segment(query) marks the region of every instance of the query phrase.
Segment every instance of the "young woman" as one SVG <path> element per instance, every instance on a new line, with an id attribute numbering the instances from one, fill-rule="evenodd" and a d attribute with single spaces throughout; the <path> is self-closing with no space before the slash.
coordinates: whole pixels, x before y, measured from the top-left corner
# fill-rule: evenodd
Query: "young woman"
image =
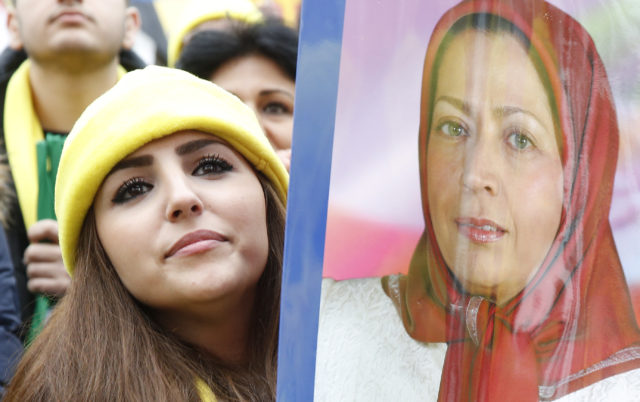
<path id="1" fill-rule="evenodd" d="M 196 33 L 184 47 L 176 66 L 204 79 L 208 79 L 237 96 L 254 110 L 265 133 L 287 167 L 289 166 L 292 139 L 295 84 L 298 38 L 295 31 L 276 20 L 268 20 L 251 24 L 234 21 L 227 30 L 206 30 Z"/>
<path id="2" fill-rule="evenodd" d="M 51 400 L 274 400 L 275 388 L 281 266 L 288 174 L 267 141 L 250 109 L 219 87 L 181 71 L 151 67 L 129 74 L 85 111 L 69 136 L 60 163 L 56 192 L 56 206 L 63 259 L 73 279 L 69 293 L 59 304 L 44 331 L 28 349 L 8 390 L 7 401 Z"/>

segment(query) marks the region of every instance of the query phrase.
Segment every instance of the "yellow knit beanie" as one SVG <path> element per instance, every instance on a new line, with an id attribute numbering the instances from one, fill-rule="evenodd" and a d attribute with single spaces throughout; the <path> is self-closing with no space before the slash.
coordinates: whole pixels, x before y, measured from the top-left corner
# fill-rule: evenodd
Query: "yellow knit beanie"
<path id="1" fill-rule="evenodd" d="M 55 193 L 55 208 L 59 226 L 59 237 L 63 260 L 69 273 L 73 273 L 77 243 L 85 217 L 105 177 L 118 162 L 148 142 L 184 130 L 195 130 L 213 134 L 227 142 L 270 180 L 282 201 L 286 202 L 288 183 L 288 173 L 266 138 L 253 112 L 239 99 L 210 82 L 203 80 L 183 71 L 162 67 L 153 66 L 128 73 L 111 89 L 96 100 L 85 110 L 72 129 L 63 149 L 58 171 Z"/>
<path id="2" fill-rule="evenodd" d="M 181 53 L 185 36 L 199 25 L 205 22 L 227 18 L 248 23 L 256 23 L 263 20 L 262 14 L 256 6 L 249 0 L 191 0 L 185 8 L 174 27 L 170 32 L 167 53 L 167 63 L 169 67 L 174 67 Z"/>

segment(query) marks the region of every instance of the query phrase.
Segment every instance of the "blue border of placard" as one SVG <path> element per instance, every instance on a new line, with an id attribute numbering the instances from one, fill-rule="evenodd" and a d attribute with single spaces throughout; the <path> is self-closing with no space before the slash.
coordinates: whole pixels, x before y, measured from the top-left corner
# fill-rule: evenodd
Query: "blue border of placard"
<path id="1" fill-rule="evenodd" d="M 302 5 L 297 73 L 290 188 L 288 199 L 281 305 L 277 395 L 277 401 L 312 401 L 314 392 L 315 359 L 327 209 L 342 36 L 345 0 L 304 0 Z"/>

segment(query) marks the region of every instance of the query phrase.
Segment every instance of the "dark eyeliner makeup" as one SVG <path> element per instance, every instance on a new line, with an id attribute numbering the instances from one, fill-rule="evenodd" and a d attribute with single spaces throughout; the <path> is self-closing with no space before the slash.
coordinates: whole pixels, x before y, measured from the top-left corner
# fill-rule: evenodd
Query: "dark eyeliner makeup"
<path id="1" fill-rule="evenodd" d="M 197 163 L 196 167 L 191 174 L 198 176 L 206 175 L 211 174 L 220 174 L 232 170 L 233 166 L 218 154 L 211 155 L 207 155 L 201 158 Z"/>
<path id="2" fill-rule="evenodd" d="M 153 186 L 140 177 L 135 177 L 127 180 L 119 187 L 114 197 L 111 201 L 117 204 L 121 204 L 126 202 L 137 197 L 142 194 L 150 190 Z"/>

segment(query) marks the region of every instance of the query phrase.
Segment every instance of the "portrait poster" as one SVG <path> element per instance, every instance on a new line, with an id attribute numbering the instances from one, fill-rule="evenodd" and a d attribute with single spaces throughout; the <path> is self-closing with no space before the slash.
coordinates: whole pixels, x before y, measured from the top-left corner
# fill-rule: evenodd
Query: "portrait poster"
<path id="1" fill-rule="evenodd" d="M 529 319 L 542 329 L 556 313 L 564 323 L 562 338 L 553 338 L 589 363 L 566 363 L 561 374 L 551 374 L 553 363 L 519 369 L 495 361 L 506 356 L 492 326 L 490 352 L 480 352 L 494 372 L 543 378 L 537 383 L 512 382 L 512 389 L 533 387 L 535 399 L 555 399 L 592 392 L 600 380 L 613 380 L 630 373 L 640 377 L 640 345 L 636 341 L 640 304 L 640 140 L 636 128 L 640 121 L 640 9 L 634 0 L 551 0 L 539 10 L 519 10 L 543 2 L 497 1 L 417 0 L 304 0 L 302 7 L 290 190 L 288 206 L 279 357 L 278 400 L 391 400 L 459 400 L 442 387 L 465 389 L 473 395 L 513 395 L 494 386 L 498 380 L 475 374 L 455 385 L 444 380 L 443 365 L 451 378 L 474 368 L 460 361 L 488 333 L 483 328 L 477 336 L 468 319 L 461 330 L 463 347 L 457 360 L 451 358 L 453 337 L 424 335 L 418 327 L 431 325 L 432 321 L 416 319 L 411 297 L 409 267 L 440 262 L 449 287 L 437 283 L 423 296 L 438 299 L 438 291 L 464 299 L 465 314 L 488 308 L 483 326 L 511 303 L 521 318 L 503 318 L 512 334 L 533 333 Z M 501 141 L 490 151 L 461 158 L 462 168 L 439 169 L 439 179 L 429 175 L 425 144 L 436 129 L 450 141 L 466 141 L 458 152 L 481 149 L 482 134 L 507 120 L 515 108 L 503 108 L 497 113 L 483 112 L 476 101 L 518 92 L 534 94 L 533 80 L 543 96 L 521 95 L 517 109 L 527 109 L 525 102 L 537 99 L 526 114 L 549 113 L 551 141 L 519 129 L 494 134 Z M 510 71 L 497 64 L 485 69 L 486 78 L 474 81 L 470 63 L 489 60 L 515 63 L 512 49 L 480 36 L 455 58 L 437 50 L 456 43 L 453 24 L 440 21 L 472 13 L 490 14 L 494 11 L 526 39 L 528 62 L 537 80 L 513 76 L 492 78 L 490 71 Z M 465 276 L 482 254 L 460 257 L 460 245 L 446 247 L 447 232 L 437 226 L 449 218 L 470 244 L 487 249 L 513 236 L 518 238 L 491 256 L 493 263 L 517 277 L 528 256 L 541 248 L 520 286 L 506 292 L 496 273 L 494 294 Z M 464 71 L 466 85 L 451 77 L 453 87 L 474 94 L 474 85 L 484 85 L 483 97 L 462 100 L 447 106 L 456 119 L 437 121 L 439 93 L 450 81 L 441 81 L 443 63 L 448 71 Z M 549 186 L 536 189 L 551 163 L 539 165 L 531 176 L 513 176 L 545 150 L 555 155 L 561 172 Z M 461 217 L 462 200 L 476 191 L 499 193 L 510 200 L 482 207 Z M 621 338 L 619 346 L 603 352 L 598 344 L 604 336 L 590 333 L 612 324 L 609 339 Z M 581 310 L 619 312 L 619 327 L 597 314 L 584 321 Z M 410 364 L 414 351 L 431 344 L 438 345 L 423 353 L 433 362 L 423 366 Z M 392 325 L 398 327 L 386 337 L 411 339 L 402 346 L 374 339 Z M 529 293 L 553 300 L 527 307 Z M 539 360 L 568 361 L 559 349 Z M 514 166 L 504 154 L 516 149 L 521 160 Z M 596 282 L 615 290 L 599 297 Z M 559 260 L 564 270 L 549 285 Z M 506 86 L 501 92 L 485 88 L 493 83 Z M 557 313 L 562 303 L 575 313 Z M 456 267 L 455 259 L 467 261 L 464 269 Z M 437 183 L 427 190 L 426 177 Z M 519 345 L 514 353 L 533 348 Z M 601 366 L 618 367 L 602 373 Z M 432 281 L 435 273 L 423 271 Z M 376 304 L 387 304 L 372 313 Z M 396 353 L 396 358 L 377 358 Z M 540 293 L 545 286 L 555 289 Z"/>

